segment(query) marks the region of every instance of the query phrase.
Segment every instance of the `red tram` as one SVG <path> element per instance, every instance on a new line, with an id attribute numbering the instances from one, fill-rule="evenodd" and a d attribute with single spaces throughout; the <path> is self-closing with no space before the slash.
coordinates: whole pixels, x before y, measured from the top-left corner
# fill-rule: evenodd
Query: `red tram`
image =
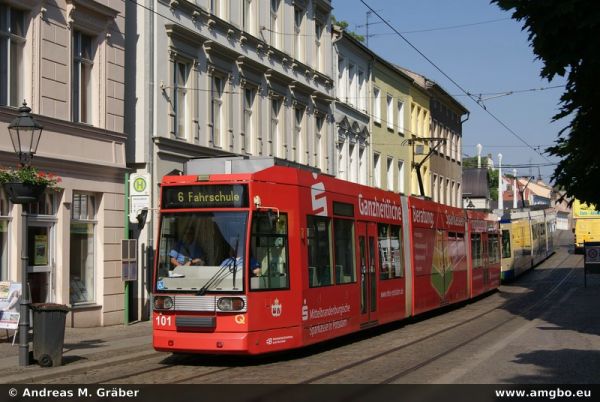
<path id="1" fill-rule="evenodd" d="M 498 219 L 486 214 L 463 210 L 344 181 L 296 167 L 282 166 L 273 158 L 229 159 L 191 160 L 186 166 L 187 176 L 164 176 L 161 188 L 161 214 L 153 293 L 153 345 L 156 350 L 176 352 L 259 354 L 300 347 L 384 323 L 401 319 L 479 295 L 497 287 L 500 281 L 500 243 Z"/>

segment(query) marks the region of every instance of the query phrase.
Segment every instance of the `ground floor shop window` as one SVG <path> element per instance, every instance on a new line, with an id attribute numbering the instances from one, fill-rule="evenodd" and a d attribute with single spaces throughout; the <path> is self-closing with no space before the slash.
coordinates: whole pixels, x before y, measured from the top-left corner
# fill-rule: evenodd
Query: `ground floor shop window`
<path id="1" fill-rule="evenodd" d="M 73 304 L 94 302 L 95 298 L 95 293 L 94 291 L 95 283 L 94 279 L 95 275 L 95 223 L 94 219 L 95 213 L 95 198 L 93 195 L 74 192 L 71 213 L 70 236 L 70 303 Z"/>

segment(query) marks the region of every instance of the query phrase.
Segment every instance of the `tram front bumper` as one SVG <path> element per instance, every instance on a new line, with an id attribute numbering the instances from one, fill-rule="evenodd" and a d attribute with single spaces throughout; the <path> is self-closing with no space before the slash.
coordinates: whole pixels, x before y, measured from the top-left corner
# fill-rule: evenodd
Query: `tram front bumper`
<path id="1" fill-rule="evenodd" d="M 219 354 L 221 353 L 254 354 L 249 348 L 249 333 L 220 333 L 184 332 L 164 330 L 154 330 L 153 337 L 154 350 L 168 352 L 195 353 L 212 353 Z"/>

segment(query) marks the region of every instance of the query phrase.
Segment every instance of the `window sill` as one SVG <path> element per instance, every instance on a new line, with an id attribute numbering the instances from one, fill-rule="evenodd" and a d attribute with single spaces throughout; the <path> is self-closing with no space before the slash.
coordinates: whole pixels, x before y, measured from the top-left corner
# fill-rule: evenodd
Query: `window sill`
<path id="1" fill-rule="evenodd" d="M 81 303 L 75 304 L 70 305 L 71 310 L 83 311 L 86 310 L 97 310 L 102 309 L 102 305 L 99 305 L 93 302 L 89 302 L 91 303 Z"/>

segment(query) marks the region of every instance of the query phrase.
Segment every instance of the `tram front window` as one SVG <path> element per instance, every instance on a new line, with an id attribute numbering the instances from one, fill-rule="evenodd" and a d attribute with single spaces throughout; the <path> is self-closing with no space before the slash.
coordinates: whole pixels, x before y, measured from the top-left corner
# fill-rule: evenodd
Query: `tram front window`
<path id="1" fill-rule="evenodd" d="M 247 212 L 196 212 L 192 213 L 181 213 L 163 214 L 161 220 L 158 269 L 155 287 L 157 291 L 192 291 L 200 293 L 215 291 L 242 291 L 246 264 L 245 257 L 246 231 L 248 216 Z"/>

